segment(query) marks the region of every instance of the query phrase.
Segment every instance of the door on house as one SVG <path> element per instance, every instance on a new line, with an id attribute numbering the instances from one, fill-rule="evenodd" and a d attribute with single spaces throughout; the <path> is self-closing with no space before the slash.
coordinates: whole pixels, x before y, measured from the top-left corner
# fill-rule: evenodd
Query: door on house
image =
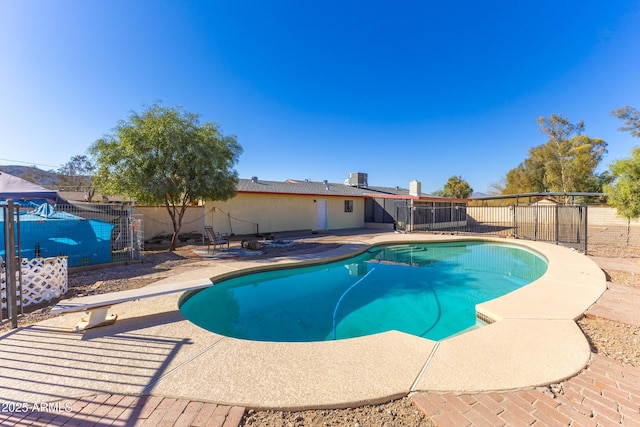
<path id="1" fill-rule="evenodd" d="M 316 230 L 327 230 L 327 200 L 316 200 L 317 208 L 317 213 Z"/>

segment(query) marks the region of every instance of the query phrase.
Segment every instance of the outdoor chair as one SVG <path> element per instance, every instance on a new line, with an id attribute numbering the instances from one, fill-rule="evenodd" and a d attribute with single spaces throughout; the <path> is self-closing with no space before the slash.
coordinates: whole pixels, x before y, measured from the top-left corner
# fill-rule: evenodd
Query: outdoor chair
<path id="1" fill-rule="evenodd" d="M 213 252 L 217 246 L 223 247 L 225 245 L 227 246 L 227 250 L 229 250 L 229 240 L 224 236 L 215 233 L 211 226 L 205 226 L 204 228 L 207 236 L 208 242 L 208 246 L 207 250 L 209 253 L 213 247 Z"/>

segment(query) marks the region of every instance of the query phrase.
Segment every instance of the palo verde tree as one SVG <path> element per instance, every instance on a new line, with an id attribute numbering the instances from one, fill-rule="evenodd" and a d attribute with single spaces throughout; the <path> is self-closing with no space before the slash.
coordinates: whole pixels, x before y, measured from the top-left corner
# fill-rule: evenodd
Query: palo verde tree
<path id="1" fill-rule="evenodd" d="M 608 197 L 608 204 L 616 208 L 619 215 L 627 219 L 627 245 L 629 244 L 630 230 L 630 223 L 631 219 L 640 217 L 640 146 L 632 148 L 631 157 L 615 161 L 610 165 L 611 175 L 611 183 L 605 186 L 605 192 Z M 640 138 L 640 112 L 632 107 L 626 106 L 612 112 L 612 114 L 625 121 L 625 125 L 619 129 L 623 131 L 628 131 L 634 136 Z"/>
<path id="2" fill-rule="evenodd" d="M 140 112 L 132 112 L 127 120 L 120 121 L 109 135 L 97 140 L 90 148 L 90 153 L 94 156 L 97 168 L 95 176 L 98 189 L 106 195 L 123 194 L 140 203 L 151 204 L 164 204 L 173 223 L 170 251 L 175 250 L 178 236 L 187 207 L 200 200 L 225 200 L 235 195 L 238 178 L 234 168 L 242 151 L 235 135 L 223 135 L 218 126 L 213 122 L 200 123 L 199 115 L 185 111 L 180 107 L 170 108 L 155 104 Z"/>

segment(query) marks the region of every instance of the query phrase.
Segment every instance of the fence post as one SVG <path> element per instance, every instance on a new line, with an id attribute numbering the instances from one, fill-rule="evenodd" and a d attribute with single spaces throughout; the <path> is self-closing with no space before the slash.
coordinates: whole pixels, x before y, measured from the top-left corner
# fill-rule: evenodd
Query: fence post
<path id="1" fill-rule="evenodd" d="M 417 218 L 421 221 L 416 221 L 417 213 L 417 208 L 413 205 L 412 201 L 408 209 L 408 213 L 410 220 L 410 225 L 411 227 L 410 232 L 412 233 L 420 231 L 424 232 L 428 231 L 426 229 L 426 224 L 424 229 L 420 229 L 416 226 L 422 221 L 425 221 L 419 217 Z"/>
<path id="2" fill-rule="evenodd" d="M 588 227 L 588 205 L 584 205 L 584 211 L 583 232 L 584 240 L 583 249 L 583 253 L 585 254 L 587 253 L 588 243 L 588 233 L 587 235 Z"/>
<path id="3" fill-rule="evenodd" d="M 556 244 L 558 245 L 560 240 L 559 237 L 559 206 L 556 202 L 555 207 L 555 216 L 554 220 L 555 224 L 555 236 Z"/>
<path id="4" fill-rule="evenodd" d="M 537 235 L 538 237 L 538 215 L 540 206 L 535 204 L 533 212 L 534 214 L 534 239 L 532 240 L 536 241 L 538 240 Z"/>
<path id="5" fill-rule="evenodd" d="M 5 210 L 4 232 L 5 234 L 5 253 L 6 259 L 5 263 L 6 281 L 6 287 L 7 309 L 8 317 L 11 322 L 11 328 L 17 328 L 17 305 L 16 294 L 17 290 L 16 283 L 16 257 L 15 248 L 14 225 L 14 209 L 13 200 L 9 199 Z"/>

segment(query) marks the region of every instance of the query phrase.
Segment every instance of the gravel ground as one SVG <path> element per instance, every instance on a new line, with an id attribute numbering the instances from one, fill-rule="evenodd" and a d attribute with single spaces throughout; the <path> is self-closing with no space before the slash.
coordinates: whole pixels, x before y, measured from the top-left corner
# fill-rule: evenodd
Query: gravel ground
<path id="1" fill-rule="evenodd" d="M 244 426 L 404 426 L 409 427 L 434 425 L 407 397 L 385 404 L 335 410 L 317 410 L 293 412 L 281 411 L 258 411 L 248 410 L 243 421 Z M 193 268 L 204 261 L 193 252 L 194 246 L 186 245 L 171 253 L 164 248 L 145 251 L 144 262 L 114 267 L 69 273 L 69 289 L 64 298 L 110 292 L 141 287 L 189 268 Z M 590 342 L 592 351 L 640 368 L 640 326 L 632 326 L 609 320 L 583 318 L 578 323 Z M 328 243 L 302 242 L 292 246 L 266 249 L 264 254 L 253 256 L 257 258 L 287 256 L 310 251 L 320 251 L 334 248 L 339 245 L 327 239 Z M 626 258 L 640 265 L 640 248 L 617 248 L 602 246 L 594 246 L 589 251 L 590 255 Z M 29 310 L 19 320 L 19 326 L 25 326 L 51 317 L 48 306 Z M 614 271 L 606 271 L 609 278 L 616 283 L 633 287 L 640 287 L 640 275 Z M 6 319 L 0 326 L 0 333 L 10 329 Z"/>
<path id="2" fill-rule="evenodd" d="M 289 426 L 293 427 L 312 426 L 339 426 L 368 427 L 372 426 L 389 427 L 409 427 L 436 426 L 428 417 L 412 403 L 410 398 L 406 397 L 401 399 L 384 404 L 345 409 L 329 410 L 312 410 L 295 412 L 277 411 L 259 411 L 247 410 L 242 426 L 277 427 Z"/>
<path id="3" fill-rule="evenodd" d="M 640 247 L 626 247 L 624 246 L 616 247 L 608 245 L 591 245 L 588 254 L 594 256 L 616 258 L 623 258 L 640 266 Z M 640 287 L 640 274 L 636 274 L 628 272 L 611 270 L 604 270 L 607 276 L 607 280 L 615 283 L 633 287 Z"/>
<path id="4" fill-rule="evenodd" d="M 587 337 L 591 346 L 592 351 L 606 356 L 627 364 L 640 368 L 640 326 L 634 326 L 606 319 L 599 318 L 595 319 L 585 317 L 577 322 L 579 326 Z"/>

